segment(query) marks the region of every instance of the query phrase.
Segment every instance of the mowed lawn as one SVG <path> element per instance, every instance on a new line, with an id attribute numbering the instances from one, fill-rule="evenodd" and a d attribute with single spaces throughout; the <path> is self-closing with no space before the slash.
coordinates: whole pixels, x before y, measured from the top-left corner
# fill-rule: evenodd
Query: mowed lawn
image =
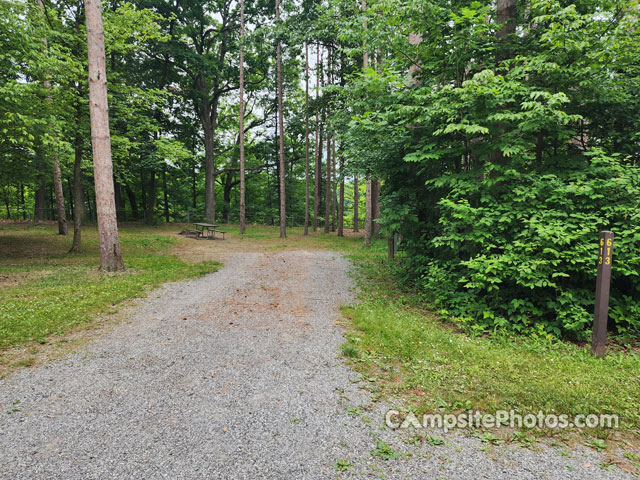
<path id="1" fill-rule="evenodd" d="M 114 312 L 122 301 L 143 296 L 152 289 L 166 282 L 180 280 L 215 272 L 222 264 L 226 255 L 252 251 L 278 251 L 284 249 L 319 248 L 353 252 L 361 250 L 361 240 L 352 236 L 342 238 L 317 232 L 304 237 L 302 228 L 288 229 L 288 238 L 280 240 L 278 228 L 250 226 L 242 237 L 237 226 L 230 225 L 220 226 L 227 232 L 225 240 L 205 241 L 177 235 L 186 225 L 171 224 L 150 227 L 138 224 L 122 224 L 119 230 L 126 272 L 108 275 L 99 271 L 99 254 L 96 225 L 89 225 L 83 228 L 82 247 L 79 253 L 68 253 L 72 242 L 72 235 L 58 236 L 56 224 L 0 223 L 0 377 L 15 360 L 15 356 L 7 353 L 27 346 L 35 352 L 38 346 L 63 341 L 66 334 L 92 326 L 92 321 L 102 314 Z M 364 255 L 378 255 L 378 250 L 363 252 Z"/>
<path id="2" fill-rule="evenodd" d="M 214 261 L 191 262 L 183 260 L 169 252 L 180 239 L 167 235 L 168 231 L 147 227 L 125 227 L 119 231 L 127 271 L 121 274 L 104 274 L 99 272 L 99 253 L 95 225 L 83 229 L 83 246 L 79 253 L 68 254 L 73 236 L 57 236 L 54 226 L 35 226 L 28 224 L 0 224 L 0 353 L 8 348 L 29 343 L 47 343 L 51 336 L 61 335 L 72 328 L 89 322 L 101 313 L 110 311 L 122 301 L 144 295 L 148 290 L 165 282 L 199 276 L 216 271 L 221 264 Z M 180 230 L 175 227 L 169 231 L 174 232 Z"/>

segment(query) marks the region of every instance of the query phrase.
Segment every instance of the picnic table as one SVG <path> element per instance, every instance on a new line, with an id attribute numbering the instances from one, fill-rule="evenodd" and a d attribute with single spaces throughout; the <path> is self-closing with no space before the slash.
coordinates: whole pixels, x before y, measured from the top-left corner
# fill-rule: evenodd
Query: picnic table
<path id="1" fill-rule="evenodd" d="M 188 229 L 186 232 L 187 236 L 192 236 L 197 239 L 208 239 L 212 240 L 216 238 L 215 235 L 216 232 L 221 233 L 223 240 L 225 232 L 217 229 L 218 225 L 214 224 L 206 223 L 194 223 L 195 229 Z"/>

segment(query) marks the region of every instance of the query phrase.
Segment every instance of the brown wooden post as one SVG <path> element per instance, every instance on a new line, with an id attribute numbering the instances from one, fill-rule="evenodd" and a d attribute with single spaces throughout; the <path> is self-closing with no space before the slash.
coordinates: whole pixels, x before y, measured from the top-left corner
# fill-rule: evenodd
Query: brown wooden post
<path id="1" fill-rule="evenodd" d="M 596 290 L 593 330 L 592 347 L 592 353 L 601 358 L 605 358 L 606 348 L 607 326 L 612 262 L 614 233 L 610 231 L 602 231 L 600 234 Z"/>

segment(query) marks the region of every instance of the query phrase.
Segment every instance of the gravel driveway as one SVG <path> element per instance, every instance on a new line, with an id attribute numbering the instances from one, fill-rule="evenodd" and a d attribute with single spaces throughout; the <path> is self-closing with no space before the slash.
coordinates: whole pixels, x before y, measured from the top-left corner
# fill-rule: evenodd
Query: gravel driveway
<path id="1" fill-rule="evenodd" d="M 338 305 L 353 299 L 353 285 L 348 275 L 349 263 L 337 254 L 319 251 L 234 254 L 219 272 L 199 279 L 167 285 L 130 310 L 127 320 L 68 358 L 39 368 L 21 370 L 0 383 L 0 479 L 105 479 L 109 478 L 228 479 L 424 478 L 460 479 L 627 478 L 620 470 L 608 471 L 597 466 L 603 458 L 593 451 L 577 450 L 566 456 L 544 446 L 537 451 L 516 447 L 494 447 L 462 434 L 448 434 L 442 446 L 408 444 L 403 434 L 383 428 L 386 405 L 372 402 L 361 381 L 340 359 L 341 329 L 333 323 L 339 316 Z M 387 460 L 372 453 L 378 439 L 387 443 L 401 457 Z"/>

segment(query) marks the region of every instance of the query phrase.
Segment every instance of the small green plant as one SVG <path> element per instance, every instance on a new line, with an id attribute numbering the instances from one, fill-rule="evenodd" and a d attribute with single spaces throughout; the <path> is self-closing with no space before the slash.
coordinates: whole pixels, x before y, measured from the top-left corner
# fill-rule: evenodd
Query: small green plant
<path id="1" fill-rule="evenodd" d="M 628 451 L 624 453 L 624 457 L 630 461 L 635 466 L 640 468 L 640 455 L 634 453 L 629 451 Z"/>
<path id="2" fill-rule="evenodd" d="M 360 407 L 356 407 L 348 406 L 346 409 L 347 414 L 348 414 L 351 416 L 357 416 L 361 414 L 362 413 L 362 409 Z"/>
<path id="3" fill-rule="evenodd" d="M 400 453 L 394 450 L 386 443 L 382 440 L 379 439 L 376 443 L 376 448 L 372 449 L 370 453 L 372 457 L 378 457 L 385 461 L 393 459 L 396 459 L 400 457 Z"/>
<path id="4" fill-rule="evenodd" d="M 358 357 L 359 355 L 359 351 L 349 343 L 345 343 L 341 345 L 341 350 L 343 354 L 344 355 L 349 358 L 353 359 Z"/>
<path id="5" fill-rule="evenodd" d="M 290 417 L 290 422 L 294 424 L 297 424 L 301 422 L 301 419 L 297 417 L 292 417 L 291 419 Z"/>
<path id="6" fill-rule="evenodd" d="M 488 432 L 478 436 L 483 443 L 489 443 L 492 445 L 499 445 L 504 443 L 504 439 L 497 437 L 491 433 Z"/>
<path id="7" fill-rule="evenodd" d="M 349 459 L 338 459 L 335 466 L 338 471 L 348 471 L 353 465 L 350 461 Z"/>
<path id="8" fill-rule="evenodd" d="M 443 438 L 439 436 L 435 435 L 430 435 L 426 437 L 425 442 L 430 445 L 433 446 L 441 446 L 445 445 L 445 442 Z"/>
<path id="9" fill-rule="evenodd" d="M 601 439 L 596 438 L 591 441 L 586 442 L 585 445 L 598 450 L 599 451 L 605 450 L 607 446 L 605 441 Z"/>

